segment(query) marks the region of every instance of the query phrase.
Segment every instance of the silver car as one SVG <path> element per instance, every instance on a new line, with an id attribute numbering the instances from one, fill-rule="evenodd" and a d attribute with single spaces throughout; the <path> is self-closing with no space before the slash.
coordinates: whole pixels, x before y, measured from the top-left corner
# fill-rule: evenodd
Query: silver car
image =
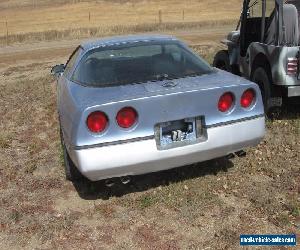
<path id="1" fill-rule="evenodd" d="M 265 115 L 260 90 L 256 84 L 226 72 L 213 68 L 191 50 L 182 42 L 173 37 L 156 35 L 140 35 L 109 38 L 83 43 L 74 51 L 66 65 L 56 65 L 51 72 L 57 76 L 57 101 L 62 143 L 64 152 L 66 175 L 68 179 L 73 181 L 85 177 L 92 181 L 142 174 L 164 170 L 225 156 L 242 150 L 247 147 L 256 146 L 265 135 Z"/>

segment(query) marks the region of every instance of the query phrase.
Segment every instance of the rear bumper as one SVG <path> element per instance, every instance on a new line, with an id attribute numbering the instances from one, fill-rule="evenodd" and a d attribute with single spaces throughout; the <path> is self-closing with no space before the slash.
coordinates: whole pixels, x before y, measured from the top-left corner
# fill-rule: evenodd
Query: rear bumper
<path id="1" fill-rule="evenodd" d="M 69 150 L 70 156 L 82 174 L 92 181 L 129 175 L 137 175 L 164 170 L 199 162 L 205 161 L 224 156 L 251 146 L 256 146 L 265 135 L 265 117 L 260 117 L 254 119 L 226 125 L 222 125 L 215 127 L 211 127 L 207 129 L 207 140 L 200 143 L 162 151 L 158 150 L 155 139 L 143 140 L 121 144 L 99 147 L 78 150 L 74 149 Z"/>

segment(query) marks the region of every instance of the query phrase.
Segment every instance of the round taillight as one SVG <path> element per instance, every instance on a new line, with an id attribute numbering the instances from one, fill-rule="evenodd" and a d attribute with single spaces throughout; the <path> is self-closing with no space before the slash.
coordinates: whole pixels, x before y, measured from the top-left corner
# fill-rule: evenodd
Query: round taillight
<path id="1" fill-rule="evenodd" d="M 90 114 L 87 119 L 87 126 L 90 131 L 94 133 L 99 133 L 103 132 L 106 128 L 108 123 L 108 119 L 105 113 L 104 113 L 100 111 L 97 111 Z"/>
<path id="2" fill-rule="evenodd" d="M 218 107 L 219 111 L 224 112 L 225 112 L 229 111 L 232 107 L 234 103 L 234 97 L 232 93 L 228 92 L 224 94 L 220 97 L 218 104 Z"/>
<path id="3" fill-rule="evenodd" d="M 121 128 L 129 128 L 133 126 L 136 123 L 138 115 L 137 114 L 136 110 L 130 107 L 126 107 L 122 109 L 118 112 L 116 119 L 118 124 Z"/>
<path id="4" fill-rule="evenodd" d="M 255 97 L 255 93 L 253 89 L 249 89 L 247 90 L 243 93 L 241 98 L 240 103 L 243 108 L 248 108 L 253 104 Z"/>

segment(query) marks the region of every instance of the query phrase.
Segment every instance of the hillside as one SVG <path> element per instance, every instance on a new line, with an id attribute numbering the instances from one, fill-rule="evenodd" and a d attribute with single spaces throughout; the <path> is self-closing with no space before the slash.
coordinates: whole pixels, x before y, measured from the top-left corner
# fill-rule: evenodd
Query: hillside
<path id="1" fill-rule="evenodd" d="M 114 33 L 120 33 L 124 27 L 127 29 L 131 26 L 140 26 L 140 31 L 149 29 L 149 26 L 156 26 L 164 24 L 169 24 L 178 25 L 196 23 L 208 24 L 212 23 L 233 22 L 238 19 L 241 5 L 241 1 L 237 0 L 224 1 L 212 0 L 189 0 L 183 1 L 177 0 L 155 1 L 157 0 L 143 1 L 87 1 L 57 0 L 53 1 L 45 0 L 25 0 L 21 1 L 13 0 L 0 1 L 0 37 L 13 36 L 18 34 L 45 33 L 52 31 L 59 31 L 78 30 L 76 34 L 72 34 L 72 37 L 82 37 L 80 28 L 97 28 L 98 31 L 109 29 L 119 31 Z"/>

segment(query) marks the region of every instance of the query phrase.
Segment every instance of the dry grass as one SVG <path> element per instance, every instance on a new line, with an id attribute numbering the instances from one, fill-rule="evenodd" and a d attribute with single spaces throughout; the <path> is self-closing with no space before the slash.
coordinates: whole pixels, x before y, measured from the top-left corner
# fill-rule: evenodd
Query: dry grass
<path id="1" fill-rule="evenodd" d="M 164 23 L 159 25 L 157 24 L 147 24 L 129 25 L 107 26 L 108 27 L 81 28 L 58 31 L 59 30 L 52 30 L 41 32 L 33 32 L 24 34 L 20 34 L 10 35 L 6 37 L 0 36 L 0 44 L 4 45 L 18 43 L 42 41 L 62 40 L 67 39 L 79 39 L 95 37 L 99 37 L 115 35 L 150 32 L 170 32 L 178 30 L 186 30 L 206 28 L 210 28 L 219 27 L 223 25 L 231 25 L 236 23 L 236 20 L 228 20 L 224 21 L 207 21 L 192 23 Z"/>
<path id="2" fill-rule="evenodd" d="M 239 234 L 244 233 L 298 233 L 300 226 L 299 207 L 300 154 L 299 129 L 300 114 L 298 107 L 287 109 L 278 120 L 268 122 L 268 132 L 264 141 L 256 148 L 249 149 L 246 158 L 213 161 L 159 173 L 135 177 L 131 185 L 125 186 L 118 184 L 111 189 L 105 188 L 102 182 L 92 184 L 84 182 L 73 185 L 64 180 L 55 99 L 55 86 L 52 79 L 48 74 L 50 66 L 63 59 L 59 57 L 51 60 L 20 61 L 12 66 L 3 67 L 0 71 L 0 84 L 1 88 L 0 109 L 1 120 L 0 163 L 0 249 L 98 249 L 100 244 L 103 249 L 239 249 Z M 216 48 L 208 45 L 194 47 L 201 55 L 209 59 Z"/>
<path id="3" fill-rule="evenodd" d="M 1 53 L 0 87 L 0 249 L 100 249 L 197 249 L 239 249 L 239 234 L 244 233 L 283 233 L 300 233 L 300 202 L 299 198 L 300 168 L 300 120 L 299 105 L 286 108 L 279 119 L 267 122 L 268 132 L 266 138 L 257 148 L 248 149 L 247 158 L 240 158 L 230 161 L 222 159 L 154 174 L 135 177 L 129 186 L 118 184 L 111 189 L 104 188 L 103 182 L 91 183 L 84 182 L 72 184 L 64 180 L 64 175 L 56 109 L 56 92 L 54 80 L 49 74 L 50 67 L 55 64 L 65 62 L 72 49 L 52 47 L 47 43 L 44 49 L 18 51 L 14 53 Z M 194 50 L 211 63 L 218 46 L 216 42 L 224 34 L 203 34 L 199 36 L 189 33 L 190 29 L 215 26 L 225 23 L 230 23 L 239 15 L 241 0 L 222 1 L 197 0 L 135 1 L 23 0 L 0 0 L 0 31 L 3 31 L 1 22 L 7 19 L 9 24 L 9 43 L 109 35 L 114 34 L 182 29 L 188 33 L 187 40 L 194 44 Z M 157 14 L 160 8 L 163 14 L 163 24 L 158 25 Z M 181 20 L 183 8 L 185 12 L 185 20 Z M 5 43 L 6 39 L 0 38 L 0 43 Z M 87 19 L 91 10 L 91 22 Z"/>
<path id="4" fill-rule="evenodd" d="M 16 42 L 21 42 L 25 40 L 49 40 L 65 38 L 78 38 L 118 33 L 139 32 L 167 29 L 183 28 L 184 29 L 206 25 L 213 25 L 223 23 L 231 23 L 239 17 L 241 1 L 237 0 L 224 1 L 222 2 L 216 0 L 212 1 L 206 0 L 202 1 L 194 0 L 181 1 L 177 0 L 155 1 L 157 0 L 141 1 L 87 1 L 74 3 L 74 1 L 62 1 L 67 4 L 57 5 L 58 1 L 52 3 L 48 1 L 44 2 L 35 0 L 35 8 L 27 7 L 34 3 L 29 1 L 22 4 L 17 9 L 13 3 L 8 4 L 2 3 L 3 9 L 0 8 L 0 30 L 1 44 Z M 160 24 L 159 11 L 161 11 L 161 20 L 163 25 Z"/>

